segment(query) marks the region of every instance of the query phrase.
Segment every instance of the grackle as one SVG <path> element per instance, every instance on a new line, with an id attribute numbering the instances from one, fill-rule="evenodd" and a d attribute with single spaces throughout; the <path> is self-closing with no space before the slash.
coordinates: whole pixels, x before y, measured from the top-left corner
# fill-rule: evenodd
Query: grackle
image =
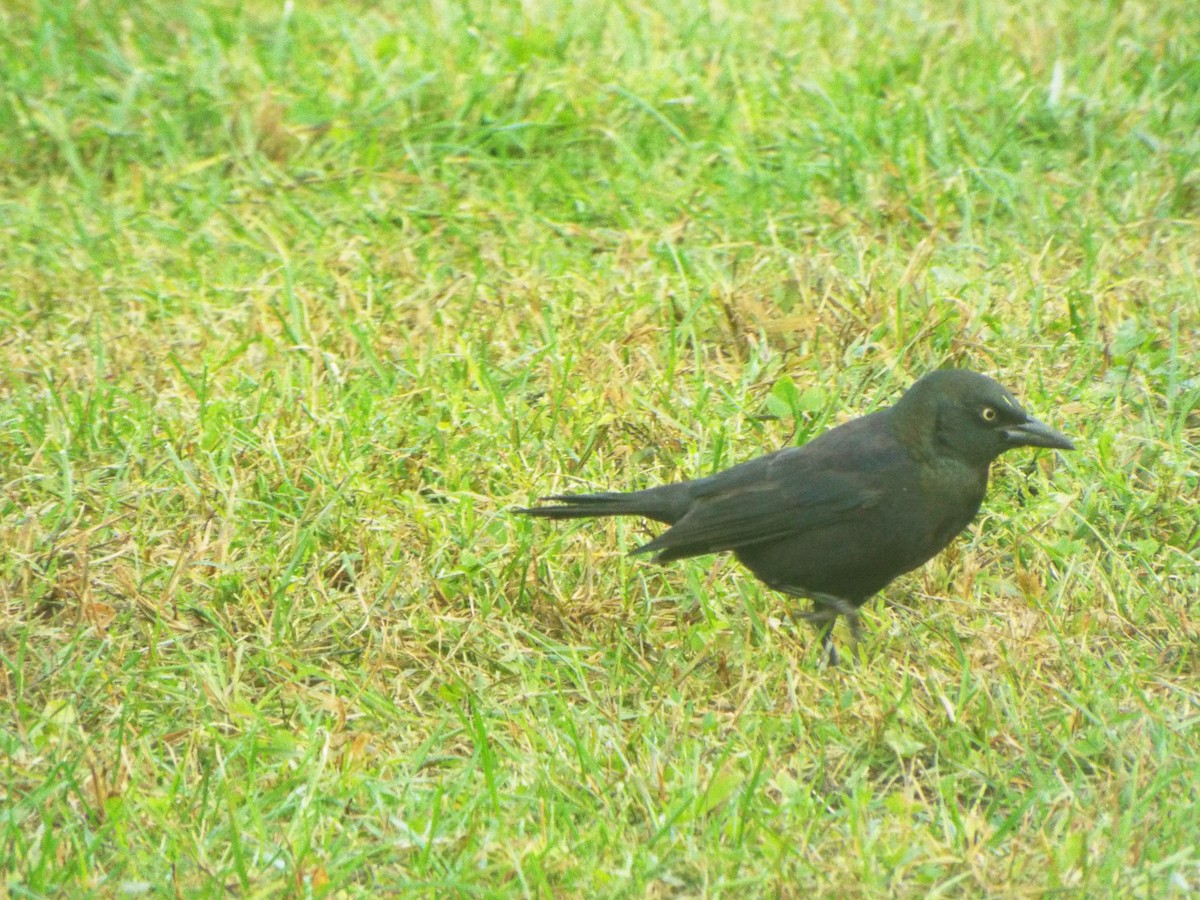
<path id="1" fill-rule="evenodd" d="M 1010 392 L 990 377 L 964 370 L 937 370 L 919 379 L 894 405 L 835 427 L 806 444 L 777 451 L 704 478 L 635 491 L 556 495 L 540 499 L 557 504 L 515 510 L 523 514 L 554 519 L 623 515 L 640 516 L 668 524 L 670 528 L 634 551 L 662 562 L 728 550 L 770 588 L 812 601 L 812 611 L 800 614 L 816 625 L 831 664 L 838 661 L 830 633 L 839 614 L 847 618 L 855 644 L 859 638 L 858 611 L 865 601 L 899 575 L 920 566 L 946 547 L 972 521 L 985 495 L 990 463 L 1005 451 L 1021 446 L 1074 450 L 1070 439 L 1027 414 Z"/>

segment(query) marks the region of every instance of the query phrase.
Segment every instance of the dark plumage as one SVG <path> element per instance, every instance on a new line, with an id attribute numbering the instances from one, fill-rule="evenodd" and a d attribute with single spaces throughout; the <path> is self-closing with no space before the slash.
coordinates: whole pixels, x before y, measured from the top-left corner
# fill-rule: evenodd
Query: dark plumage
<path id="1" fill-rule="evenodd" d="M 922 377 L 894 405 L 833 428 L 804 445 L 780 450 L 708 477 L 633 492 L 562 495 L 541 498 L 558 504 L 516 510 L 522 514 L 557 519 L 620 515 L 641 516 L 671 525 L 665 532 L 633 551 L 661 562 L 729 550 L 766 585 L 789 595 L 812 599 L 814 609 L 805 616 L 817 625 L 832 662 L 837 662 L 830 635 L 838 614 L 846 617 L 857 642 L 859 606 L 899 575 L 918 567 L 942 550 L 975 516 L 985 495 L 990 463 L 1008 449 L 1026 446 L 1074 450 L 1071 440 L 1024 412 L 1011 393 L 987 376 L 964 370 L 941 370 Z"/>

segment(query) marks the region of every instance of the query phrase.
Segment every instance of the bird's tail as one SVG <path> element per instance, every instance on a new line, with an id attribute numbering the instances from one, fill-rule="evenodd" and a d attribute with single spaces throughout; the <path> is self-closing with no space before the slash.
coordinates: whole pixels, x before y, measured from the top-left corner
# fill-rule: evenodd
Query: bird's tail
<path id="1" fill-rule="evenodd" d="M 609 492 L 586 494 L 571 494 L 555 495 L 539 498 L 539 502 L 551 502 L 557 505 L 538 506 L 515 509 L 515 513 L 553 519 L 568 519 L 628 515 L 640 516 L 669 524 L 674 522 L 685 513 L 690 499 L 679 490 L 683 484 L 672 484 L 629 493 Z"/>

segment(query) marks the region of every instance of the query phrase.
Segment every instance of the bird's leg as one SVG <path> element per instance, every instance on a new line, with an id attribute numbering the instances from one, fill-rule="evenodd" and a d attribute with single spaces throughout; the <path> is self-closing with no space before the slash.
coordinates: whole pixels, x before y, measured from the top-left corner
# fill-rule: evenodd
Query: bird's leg
<path id="1" fill-rule="evenodd" d="M 839 657 L 833 641 L 833 631 L 837 616 L 836 613 L 829 617 L 827 622 L 823 625 L 818 625 L 818 631 L 822 641 L 828 664 L 833 667 L 839 666 Z"/>
<path id="2" fill-rule="evenodd" d="M 810 594 L 814 608 L 807 612 L 799 612 L 794 615 L 813 624 L 817 630 L 829 664 L 837 666 L 839 659 L 833 640 L 833 631 L 838 615 L 846 617 L 850 631 L 853 649 L 856 654 L 861 637 L 861 631 L 858 614 L 858 605 L 851 600 L 827 594 Z"/>
<path id="3" fill-rule="evenodd" d="M 852 639 L 856 650 L 861 635 L 858 618 L 858 608 L 860 604 L 848 599 L 825 593 L 810 593 L 798 587 L 773 584 L 772 587 L 790 596 L 812 600 L 812 608 L 807 611 L 800 611 L 789 608 L 793 619 L 802 619 L 812 624 L 816 629 L 829 665 L 836 666 L 840 660 L 833 641 L 833 631 L 838 615 L 846 617 L 851 633 Z"/>
<path id="4" fill-rule="evenodd" d="M 806 621 L 813 625 L 822 644 L 827 661 L 831 666 L 837 666 L 839 658 L 833 640 L 833 631 L 838 616 L 842 611 L 839 606 L 844 605 L 842 601 L 826 595 L 811 595 L 813 606 L 809 611 L 792 610 L 793 618 Z M 805 597 L 810 596 L 786 590 L 789 595 Z"/>
<path id="5" fill-rule="evenodd" d="M 861 639 L 861 629 L 857 609 L 852 608 L 842 613 L 846 620 L 849 626 L 854 656 L 857 657 L 858 653 L 858 649 Z"/>

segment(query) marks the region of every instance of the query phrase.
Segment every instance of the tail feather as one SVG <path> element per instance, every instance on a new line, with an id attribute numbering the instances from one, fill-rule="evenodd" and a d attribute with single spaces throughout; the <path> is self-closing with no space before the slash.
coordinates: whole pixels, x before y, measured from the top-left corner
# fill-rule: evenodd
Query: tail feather
<path id="1" fill-rule="evenodd" d="M 526 515 L 555 519 L 568 519 L 620 515 L 638 515 L 643 514 L 640 508 L 634 503 L 627 502 L 627 494 L 615 493 L 606 493 L 571 495 L 552 495 L 538 498 L 539 503 L 553 502 L 559 505 L 518 508 L 513 512 Z"/>
<path id="2" fill-rule="evenodd" d="M 558 505 L 538 506 L 514 509 L 515 513 L 552 519 L 568 519 L 628 515 L 639 516 L 671 524 L 684 514 L 690 499 L 677 490 L 683 486 L 678 484 L 658 487 L 630 493 L 608 492 L 585 494 L 561 494 L 539 498 L 539 502 L 550 502 Z"/>

